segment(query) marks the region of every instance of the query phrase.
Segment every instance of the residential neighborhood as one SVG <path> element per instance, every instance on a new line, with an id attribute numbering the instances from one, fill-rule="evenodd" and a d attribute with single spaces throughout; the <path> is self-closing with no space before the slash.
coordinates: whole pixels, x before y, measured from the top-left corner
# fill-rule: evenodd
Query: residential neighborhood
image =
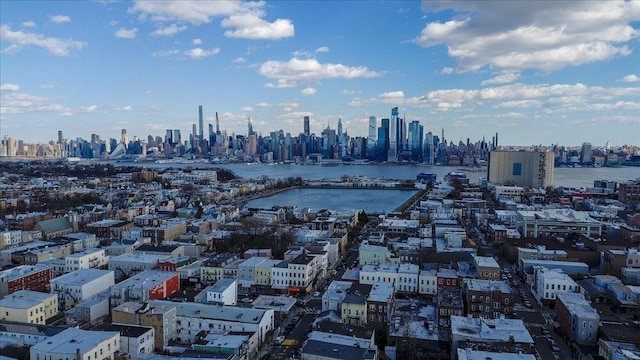
<path id="1" fill-rule="evenodd" d="M 640 353 L 640 216 L 637 212 L 640 182 L 635 180 L 605 188 L 534 188 L 476 183 L 462 177 L 433 181 L 356 178 L 324 179 L 218 179 L 216 170 L 179 169 L 108 168 L 109 174 L 91 175 L 95 168 L 87 167 L 84 176 L 63 175 L 52 167 L 72 168 L 85 165 L 33 162 L 40 176 L 9 172 L 0 173 L 0 229 L 0 326 L 4 357 L 28 359 L 228 359 L 637 359 Z M 356 209 L 350 211 L 276 206 L 258 209 L 245 206 L 246 199 L 298 187 L 317 186 L 354 190 L 373 187 L 408 188 L 416 192 L 397 211 L 375 214 Z"/>

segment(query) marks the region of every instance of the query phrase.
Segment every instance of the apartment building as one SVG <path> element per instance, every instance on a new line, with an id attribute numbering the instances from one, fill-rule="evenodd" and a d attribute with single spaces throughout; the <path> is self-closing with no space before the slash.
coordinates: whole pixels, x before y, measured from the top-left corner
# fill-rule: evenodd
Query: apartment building
<path id="1" fill-rule="evenodd" d="M 496 280 L 468 279 L 463 279 L 463 291 L 465 302 L 466 313 L 474 317 L 497 318 L 509 315 L 513 313 L 513 306 L 515 302 L 515 295 L 507 282 Z"/>
<path id="2" fill-rule="evenodd" d="M 41 264 L 34 265 L 23 265 L 0 272 L 0 296 L 4 296 L 20 290 L 31 290 L 44 292 L 48 292 L 50 288 L 49 285 L 50 281 L 53 277 L 53 272 L 51 267 Z"/>
<path id="3" fill-rule="evenodd" d="M 58 295 L 59 310 L 64 311 L 70 309 L 76 304 L 108 289 L 115 284 L 114 272 L 110 270 L 88 269 L 80 269 L 50 280 L 51 286 L 50 292 Z"/>
<path id="4" fill-rule="evenodd" d="M 5 321 L 11 321 L 34 324 L 45 324 L 48 319 L 58 314 L 58 298 L 56 294 L 46 293 L 28 290 L 20 290 L 4 297 L 0 302 L 0 317 Z"/>
<path id="5" fill-rule="evenodd" d="M 532 289 L 533 294 L 538 303 L 555 304 L 557 295 L 561 293 L 574 293 L 579 292 L 579 286 L 570 276 L 564 273 L 559 270 L 542 267 L 538 267 L 534 269 L 534 277 Z"/>
<path id="6" fill-rule="evenodd" d="M 560 326 L 560 332 L 569 337 L 570 340 L 580 344 L 589 344 L 594 345 L 598 339 L 598 330 L 600 319 L 598 312 L 590 304 L 581 293 L 559 293 L 556 297 L 556 304 L 555 308 L 557 321 Z"/>
<path id="7" fill-rule="evenodd" d="M 90 331 L 77 328 L 71 327 L 35 345 L 30 348 L 30 358 L 33 360 L 64 360 L 71 359 L 82 360 L 109 359 L 116 360 L 116 354 L 120 352 L 120 333 L 116 331 Z"/>

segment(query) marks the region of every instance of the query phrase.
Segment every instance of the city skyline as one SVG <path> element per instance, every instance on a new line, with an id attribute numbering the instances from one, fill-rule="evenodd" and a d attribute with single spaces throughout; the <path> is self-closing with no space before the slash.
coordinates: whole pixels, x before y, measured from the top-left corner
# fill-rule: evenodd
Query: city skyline
<path id="1" fill-rule="evenodd" d="M 163 136 L 166 130 L 177 129 L 188 135 L 195 123 L 201 136 L 204 124 L 215 124 L 218 111 L 221 129 L 245 135 L 249 116 L 255 133 L 267 134 L 281 129 L 294 135 L 304 132 L 304 117 L 308 115 L 310 132 L 318 134 L 328 125 L 336 130 L 339 119 L 350 136 L 369 136 L 369 117 L 391 118 L 390 108 L 397 107 L 406 124 L 416 121 L 435 134 L 446 128 L 448 141 L 500 134 L 502 145 L 560 144 L 574 147 L 589 141 L 595 146 L 637 144 L 640 137 L 640 72 L 638 68 L 640 2 L 460 2 L 456 1 L 396 2 L 203 2 L 39 2 L 0 2 L 0 62 L 0 136 L 42 143 L 56 139 L 58 129 L 68 138 L 87 138 L 92 134 L 117 138 L 123 128 L 130 137 Z M 197 106 L 203 105 L 203 124 Z"/>

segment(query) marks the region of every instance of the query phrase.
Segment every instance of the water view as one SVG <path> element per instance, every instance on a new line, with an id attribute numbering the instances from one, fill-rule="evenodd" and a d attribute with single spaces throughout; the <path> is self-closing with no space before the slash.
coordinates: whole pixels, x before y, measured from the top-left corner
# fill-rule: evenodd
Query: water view
<path id="1" fill-rule="evenodd" d="M 416 192 L 412 190 L 380 189 L 332 189 L 300 188 L 285 191 L 275 195 L 250 201 L 247 205 L 249 207 L 257 207 L 268 208 L 276 205 L 283 206 L 296 206 L 299 208 L 310 208 L 313 210 L 327 209 L 336 210 L 363 209 L 366 213 L 385 213 L 393 211 Z"/>

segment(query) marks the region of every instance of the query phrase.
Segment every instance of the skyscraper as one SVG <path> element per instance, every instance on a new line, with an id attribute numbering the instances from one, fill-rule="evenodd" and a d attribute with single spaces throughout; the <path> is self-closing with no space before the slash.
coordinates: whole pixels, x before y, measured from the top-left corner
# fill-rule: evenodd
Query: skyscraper
<path id="1" fill-rule="evenodd" d="M 422 161 L 423 135 L 423 127 L 418 120 L 413 121 L 409 124 L 408 139 L 409 150 L 411 153 L 411 161 Z"/>
<path id="2" fill-rule="evenodd" d="M 204 126 L 203 113 L 203 109 L 202 105 L 199 105 L 199 137 L 198 142 L 201 143 L 204 141 Z"/>
<path id="3" fill-rule="evenodd" d="M 125 146 L 125 147 L 127 146 L 129 142 L 127 133 L 126 129 L 123 128 L 121 131 L 121 141 Z"/>
<path id="4" fill-rule="evenodd" d="M 434 164 L 434 153 L 435 147 L 434 142 L 434 138 L 433 133 L 429 132 L 425 135 L 424 144 L 424 151 L 423 160 L 425 164 L 432 165 Z"/>
<path id="5" fill-rule="evenodd" d="M 248 117 L 248 133 L 247 135 L 249 136 L 254 134 L 253 128 L 252 126 L 251 117 Z"/>
<path id="6" fill-rule="evenodd" d="M 390 120 L 387 118 L 383 118 L 381 121 L 381 125 L 378 129 L 377 144 L 377 161 L 387 161 L 389 152 L 389 136 L 390 138 L 389 132 Z"/>
<path id="7" fill-rule="evenodd" d="M 376 143 L 376 131 L 377 121 L 375 116 L 369 116 L 369 123 L 367 143 L 367 158 L 371 160 L 375 159 L 376 153 L 375 155 Z"/>
<path id="8" fill-rule="evenodd" d="M 308 116 L 304 116 L 303 121 L 304 119 L 304 134 L 308 136 L 310 135 L 310 117 Z"/>
<path id="9" fill-rule="evenodd" d="M 489 154 L 488 177 L 489 182 L 497 184 L 508 184 L 525 187 L 544 188 L 553 185 L 554 169 L 554 153 L 549 151 L 534 150 L 532 151 L 491 151 Z"/>
<path id="10" fill-rule="evenodd" d="M 399 111 L 398 113 L 398 107 L 394 107 L 391 112 L 392 117 L 389 123 L 389 135 L 388 133 L 389 141 L 388 150 L 387 161 L 391 162 L 395 162 L 397 159 L 397 123 Z"/>

